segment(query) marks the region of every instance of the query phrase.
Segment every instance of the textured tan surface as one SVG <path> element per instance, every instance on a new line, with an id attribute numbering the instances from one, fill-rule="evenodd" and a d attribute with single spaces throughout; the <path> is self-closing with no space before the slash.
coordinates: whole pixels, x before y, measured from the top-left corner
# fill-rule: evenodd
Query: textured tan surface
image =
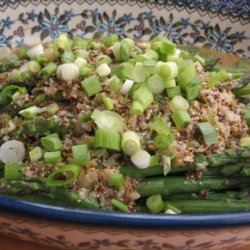
<path id="1" fill-rule="evenodd" d="M 33 243 L 29 242 L 26 242 L 19 240 L 0 235 L 0 249 L 3 250 L 42 250 L 61 250 L 57 248 L 48 247 Z M 247 245 L 247 246 L 235 249 L 236 250 L 250 250 L 250 245 Z"/>
<path id="2" fill-rule="evenodd" d="M 0 249 L 3 250 L 60 250 L 56 248 L 53 248 L 29 242 L 26 242 L 12 238 L 4 236 L 5 235 L 0 235 Z"/>

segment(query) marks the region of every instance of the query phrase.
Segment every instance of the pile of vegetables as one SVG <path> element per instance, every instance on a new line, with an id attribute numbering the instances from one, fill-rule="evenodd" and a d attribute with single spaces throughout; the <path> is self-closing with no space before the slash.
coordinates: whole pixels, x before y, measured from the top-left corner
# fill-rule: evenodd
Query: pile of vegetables
<path id="1" fill-rule="evenodd" d="M 249 65 L 246 61 L 241 68 L 233 69 L 216 66 L 218 58 L 202 57 L 197 54 L 193 55 L 187 50 L 181 49 L 161 34 L 149 42 L 136 42 L 128 38 L 120 40 L 115 34 L 95 42 L 90 39 L 70 38 L 66 35 L 62 35 L 54 41 L 47 44 L 22 48 L 0 62 L 0 193 L 26 198 L 44 197 L 53 202 L 61 201 L 64 205 L 92 209 L 113 209 L 125 212 L 138 211 L 167 214 L 242 211 L 250 211 L 250 138 L 247 127 L 241 136 L 233 136 L 233 144 L 228 140 L 225 147 L 218 147 L 223 140 L 215 123 L 208 115 L 195 120 L 192 110 L 203 105 L 200 94 L 202 90 L 222 91 L 223 88 L 230 88 L 230 93 L 235 99 L 235 106 L 242 112 L 237 114 L 245 125 L 250 125 L 250 111 L 248 103 L 250 92 Z M 202 147 L 203 151 L 192 152 L 191 160 L 185 160 L 173 146 L 177 143 L 184 143 L 190 147 L 194 144 Z M 194 137 L 188 142 L 182 134 L 189 125 L 193 125 Z"/>

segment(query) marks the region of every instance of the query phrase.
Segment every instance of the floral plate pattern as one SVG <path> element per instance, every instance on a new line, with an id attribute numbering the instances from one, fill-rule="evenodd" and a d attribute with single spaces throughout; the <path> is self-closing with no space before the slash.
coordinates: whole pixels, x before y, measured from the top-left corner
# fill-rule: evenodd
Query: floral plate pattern
<path id="1" fill-rule="evenodd" d="M 171 40 L 181 44 L 196 45 L 236 54 L 246 57 L 250 57 L 250 5 L 249 0 L 241 1 L 202 1 L 198 0 L 190 1 L 186 0 L 178 1 L 131 1 L 133 0 L 107 1 L 80 1 L 61 0 L 47 1 L 36 1 L 6 1 L 5 5 L 0 6 L 0 46 L 17 47 L 27 44 L 39 42 L 57 38 L 62 33 L 69 33 L 75 36 L 83 37 L 92 37 L 97 38 L 115 33 L 123 37 L 130 37 L 143 40 L 148 39 L 161 32 L 166 32 Z M 1 9 L 4 10 L 1 14 Z"/>
<path id="2" fill-rule="evenodd" d="M 57 38 L 60 34 L 65 33 L 85 38 L 90 37 L 97 38 L 115 33 L 123 37 L 145 40 L 150 38 L 161 32 L 166 32 L 172 41 L 182 44 L 195 45 L 227 52 L 250 58 L 250 0 L 157 0 L 95 0 L 9 0 L 0 1 L 0 46 L 19 47 L 23 45 L 42 42 Z M 62 222 L 35 217 L 31 217 L 0 211 L 0 232 L 14 237 L 64 249 L 95 250 L 128 250 L 132 249 L 145 250 L 189 250 L 206 250 L 236 249 L 241 246 L 250 244 L 249 230 L 250 226 L 239 226 L 219 228 L 165 229 L 151 229 L 150 224 L 146 229 L 119 227 L 115 225 L 111 226 L 91 225 L 86 223 Z M 0 197 L 0 207 L 3 211 L 2 201 Z"/>

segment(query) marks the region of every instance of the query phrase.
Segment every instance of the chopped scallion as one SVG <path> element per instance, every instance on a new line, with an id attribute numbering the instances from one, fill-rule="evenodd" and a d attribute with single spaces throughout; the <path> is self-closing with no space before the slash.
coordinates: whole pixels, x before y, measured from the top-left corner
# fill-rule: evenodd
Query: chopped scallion
<path id="1" fill-rule="evenodd" d="M 171 116 L 175 124 L 178 129 L 186 125 L 191 122 L 191 120 L 190 116 L 186 110 L 177 110 L 179 111 L 175 111 L 172 115 L 173 116 Z"/>
<path id="2" fill-rule="evenodd" d="M 126 131 L 122 136 L 122 144 L 121 144 L 123 152 L 130 156 L 137 152 L 140 148 L 141 144 L 140 145 L 140 140 L 139 135 L 132 131 Z"/>
<path id="3" fill-rule="evenodd" d="M 100 148 L 104 148 L 119 151 L 121 151 L 121 134 L 116 132 L 111 131 L 104 129 L 97 129 L 95 132 L 95 136 L 94 143 L 95 147 Z"/>
<path id="4" fill-rule="evenodd" d="M 78 145 L 72 146 L 73 163 L 80 165 L 85 165 L 89 163 L 90 161 L 90 156 L 87 145 L 85 144 L 81 144 L 83 145 Z"/>
<path id="5" fill-rule="evenodd" d="M 214 128 L 210 123 L 206 122 L 201 122 L 203 123 L 198 123 L 197 126 L 201 132 L 206 145 L 210 145 L 218 143 L 218 137 L 217 133 Z"/>
<path id="6" fill-rule="evenodd" d="M 45 152 L 44 155 L 44 161 L 45 163 L 49 163 L 54 164 L 62 162 L 62 158 L 61 153 L 60 151 L 55 151 L 53 152 Z"/>
<path id="7" fill-rule="evenodd" d="M 102 89 L 99 79 L 95 76 L 90 76 L 92 77 L 87 78 L 81 82 L 82 89 L 83 88 L 86 92 L 89 97 L 90 97 L 100 92 Z"/>

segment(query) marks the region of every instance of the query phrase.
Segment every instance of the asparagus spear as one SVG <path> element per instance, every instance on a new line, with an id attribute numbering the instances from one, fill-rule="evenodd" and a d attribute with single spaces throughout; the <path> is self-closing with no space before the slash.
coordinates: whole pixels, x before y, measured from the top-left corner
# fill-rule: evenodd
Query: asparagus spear
<path id="1" fill-rule="evenodd" d="M 83 199 L 80 198 L 76 192 L 70 191 L 65 188 L 53 188 L 47 187 L 44 183 L 36 181 L 25 181 L 25 180 L 5 182 L 6 181 L 1 180 L 0 185 L 0 193 L 5 194 L 18 195 L 22 195 L 35 194 L 43 196 L 48 197 L 53 200 L 58 200 L 63 201 L 67 204 L 70 204 L 81 208 L 96 209 L 100 208 L 100 206 L 98 202 L 92 195 L 88 195 Z"/>
<path id="2" fill-rule="evenodd" d="M 171 205 L 179 209 L 183 213 L 218 213 L 231 212 L 250 211 L 250 204 L 249 202 L 231 199 L 223 200 L 209 200 L 203 199 L 197 200 L 193 200 L 187 199 L 189 200 L 172 200 L 165 203 L 165 208 L 167 208 L 167 205 Z"/>
<path id="3" fill-rule="evenodd" d="M 171 176 L 173 177 L 154 177 L 142 180 L 139 183 L 137 190 L 140 193 L 141 197 L 149 196 L 155 194 L 168 195 L 172 194 L 187 193 L 191 193 L 198 192 L 204 189 L 207 190 L 223 190 L 242 187 L 246 187 L 250 186 L 249 178 L 245 177 L 228 178 L 212 177 L 204 177 L 198 180 L 190 179 L 183 177 L 177 177 Z"/>

